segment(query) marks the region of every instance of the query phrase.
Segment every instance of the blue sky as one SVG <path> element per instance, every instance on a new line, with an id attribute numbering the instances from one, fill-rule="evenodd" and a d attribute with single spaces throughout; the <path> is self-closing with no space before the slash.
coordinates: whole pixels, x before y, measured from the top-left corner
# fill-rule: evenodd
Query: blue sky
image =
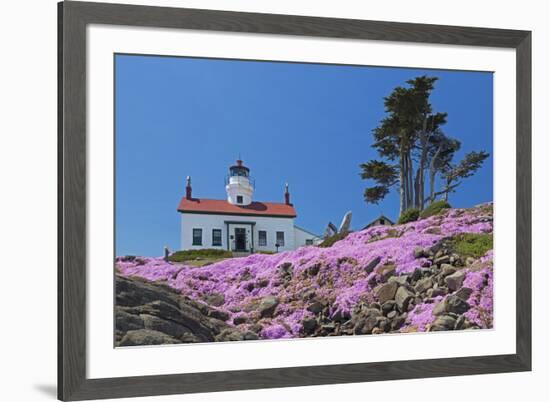
<path id="1" fill-rule="evenodd" d="M 367 205 L 363 200 L 363 192 L 368 183 L 359 177 L 359 164 L 378 157 L 372 147 L 372 130 L 384 115 L 383 97 L 407 80 L 425 74 L 440 77 L 430 99 L 435 110 L 449 113 L 445 132 L 463 143 L 456 160 L 471 150 L 486 150 L 492 155 L 476 175 L 464 181 L 457 193 L 451 194 L 450 201 L 454 207 L 465 207 L 493 200 L 493 80 L 492 73 L 375 67 L 244 61 L 126 55 L 116 55 L 116 171 L 116 255 L 161 255 L 164 244 L 175 250 L 179 244 L 180 218 L 176 208 L 185 191 L 185 176 L 192 176 L 194 197 L 225 199 L 224 178 L 229 167 L 240 154 L 256 181 L 255 201 L 283 201 L 284 182 L 289 182 L 292 201 L 298 212 L 296 224 L 320 235 L 330 220 L 338 225 L 345 212 L 353 211 L 352 227 L 360 228 L 382 213 L 393 219 L 397 218 L 399 205 L 397 191 L 392 191 L 380 205 Z"/>

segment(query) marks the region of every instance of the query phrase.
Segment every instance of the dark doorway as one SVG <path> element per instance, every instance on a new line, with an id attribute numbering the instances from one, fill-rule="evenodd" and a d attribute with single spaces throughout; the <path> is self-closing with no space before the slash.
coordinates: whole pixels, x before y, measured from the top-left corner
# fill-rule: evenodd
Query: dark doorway
<path id="1" fill-rule="evenodd" d="M 246 229 L 242 228 L 235 228 L 235 251 L 246 251 Z"/>

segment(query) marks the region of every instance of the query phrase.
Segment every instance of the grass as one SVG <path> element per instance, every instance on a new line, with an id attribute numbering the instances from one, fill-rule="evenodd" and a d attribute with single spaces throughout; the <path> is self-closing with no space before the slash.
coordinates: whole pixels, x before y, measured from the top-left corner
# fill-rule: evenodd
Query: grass
<path id="1" fill-rule="evenodd" d="M 324 239 L 318 246 L 323 248 L 330 247 L 336 242 L 344 239 L 349 233 L 350 232 L 347 231 L 338 233 Z"/>
<path id="2" fill-rule="evenodd" d="M 445 209 L 451 208 L 451 206 L 448 202 L 444 200 L 439 200 L 441 201 L 436 201 L 431 204 L 423 210 L 420 214 L 420 218 L 427 218 L 431 216 L 439 214 Z"/>
<path id="3" fill-rule="evenodd" d="M 455 236 L 452 240 L 452 247 L 455 252 L 460 255 L 469 257 L 479 258 L 486 254 L 487 251 L 493 249 L 493 235 L 484 233 L 463 233 Z"/>
<path id="4" fill-rule="evenodd" d="M 232 253 L 226 250 L 212 249 L 201 249 L 199 250 L 188 250 L 178 251 L 169 256 L 168 259 L 169 261 L 179 263 L 184 263 L 190 265 L 199 267 L 211 264 L 222 260 L 228 258 L 232 258 Z"/>
<path id="5" fill-rule="evenodd" d="M 401 215 L 398 220 L 398 224 L 403 224 L 414 221 L 418 220 L 420 214 L 420 210 L 416 208 L 409 208 L 404 211 Z"/>

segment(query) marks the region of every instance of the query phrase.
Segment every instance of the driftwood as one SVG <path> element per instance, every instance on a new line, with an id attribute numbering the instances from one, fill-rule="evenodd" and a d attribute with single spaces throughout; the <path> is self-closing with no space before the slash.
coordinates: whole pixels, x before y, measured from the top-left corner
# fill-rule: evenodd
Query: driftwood
<path id="1" fill-rule="evenodd" d="M 323 238 L 327 238 L 343 232 L 349 232 L 351 227 L 352 212 L 348 211 L 344 216 L 338 229 L 332 222 L 329 222 L 323 234 Z"/>

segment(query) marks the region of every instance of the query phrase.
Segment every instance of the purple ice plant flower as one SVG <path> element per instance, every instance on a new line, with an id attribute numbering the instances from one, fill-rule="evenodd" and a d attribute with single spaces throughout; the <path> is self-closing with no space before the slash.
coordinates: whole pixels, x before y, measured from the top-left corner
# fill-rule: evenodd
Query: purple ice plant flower
<path id="1" fill-rule="evenodd" d="M 262 298 L 273 296 L 279 299 L 275 317 L 262 319 L 263 330 L 260 335 L 264 338 L 298 337 L 301 332 L 303 319 L 312 315 L 307 309 L 312 300 L 304 295 L 329 301 L 329 315 L 334 316 L 337 312 L 349 314 L 359 301 L 373 301 L 373 288 L 369 284 L 376 278 L 381 279 L 377 269 L 385 265 L 394 265 L 396 275 L 410 273 L 427 261 L 423 258 L 415 259 L 414 250 L 419 247 L 429 248 L 444 238 L 461 233 L 492 233 L 492 219 L 478 219 L 484 213 L 480 208 L 467 210 L 454 209 L 440 215 L 402 225 L 373 227 L 352 233 L 329 248 L 310 246 L 272 255 L 256 254 L 245 257 L 228 259 L 202 267 L 194 267 L 165 261 L 161 258 L 138 257 L 133 259 L 117 258 L 115 267 L 122 276 L 136 276 L 151 281 L 162 281 L 186 296 L 198 301 L 205 300 L 213 294 L 223 295 L 224 303 L 219 308 L 229 314 L 228 324 L 237 316 L 251 314 Z M 492 250 L 475 262 L 476 270 L 468 270 L 463 285 L 473 290 L 468 302 L 473 307 L 465 314 L 469 320 L 484 328 L 492 326 L 492 289 L 493 283 Z M 416 327 L 418 331 L 424 331 L 427 325 L 433 321 L 432 310 L 436 302 L 417 305 L 408 315 L 407 328 Z M 293 266 L 291 280 L 282 278 L 278 268 L 284 263 L 289 263 Z M 372 273 L 364 268 L 377 259 L 381 259 Z M 309 274 L 313 268 L 317 268 L 315 274 Z M 241 324 L 245 327 L 251 324 Z"/>

